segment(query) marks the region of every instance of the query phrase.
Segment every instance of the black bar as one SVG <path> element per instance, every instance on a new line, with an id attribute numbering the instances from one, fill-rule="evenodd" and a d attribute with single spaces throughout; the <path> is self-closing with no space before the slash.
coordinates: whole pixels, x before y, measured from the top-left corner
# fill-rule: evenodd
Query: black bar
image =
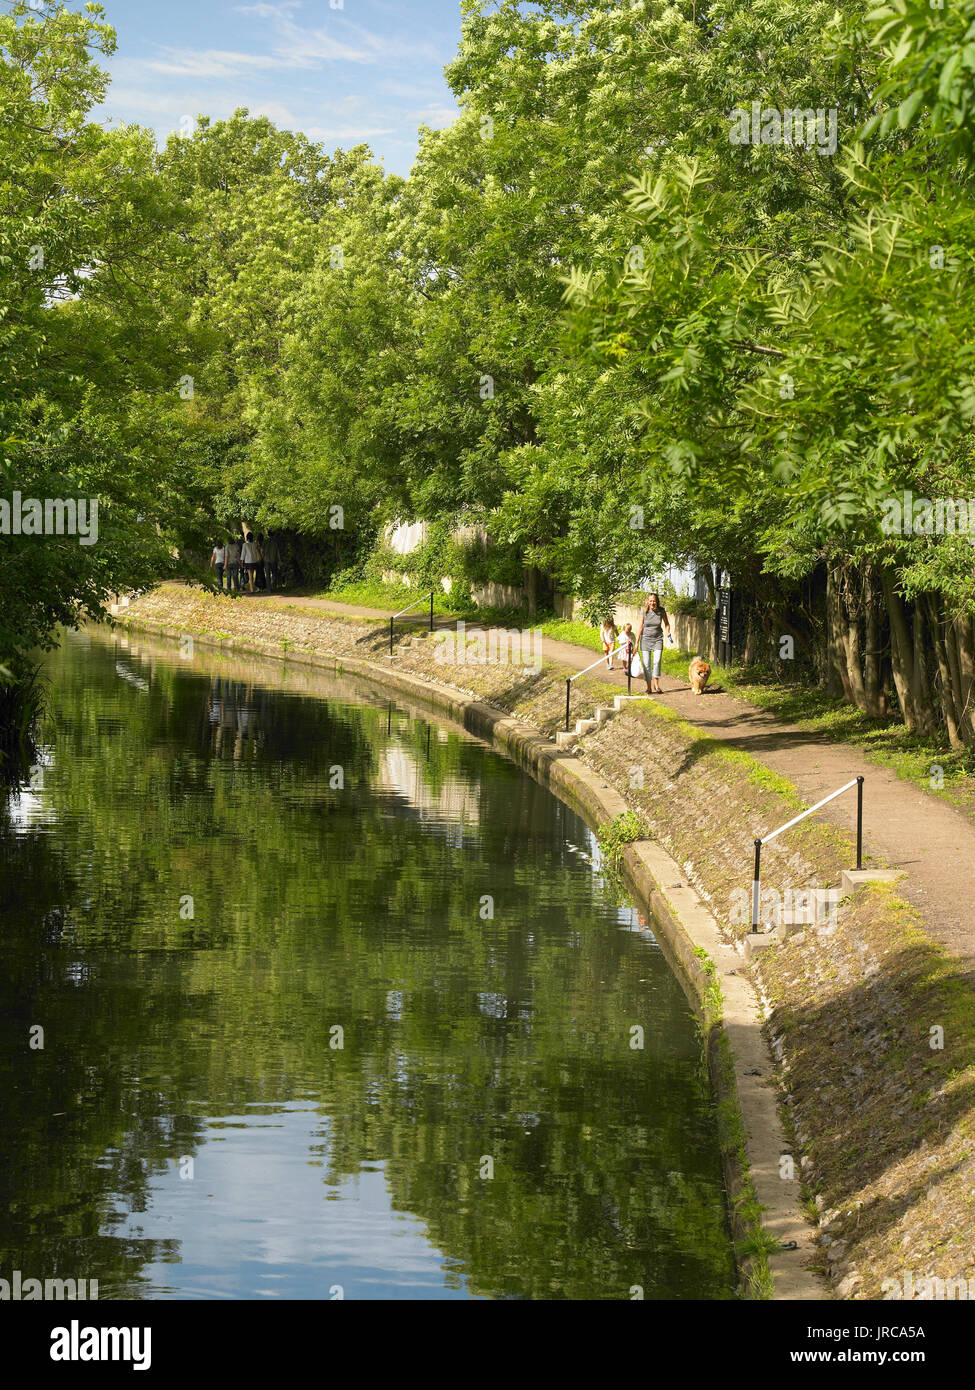
<path id="1" fill-rule="evenodd" d="M 760 883 L 760 869 L 762 840 L 757 838 L 754 842 L 755 849 L 753 882 L 752 889 L 752 932 L 756 934 L 759 930 L 758 921 L 760 898 L 760 888 L 757 894 L 754 886 Z"/>
<path id="2" fill-rule="evenodd" d="M 431 591 L 430 596 L 430 630 L 432 633 L 434 626 L 434 591 Z"/>
<path id="3" fill-rule="evenodd" d="M 569 731 L 570 706 L 571 678 L 566 678 L 566 705 L 565 726 L 565 730 Z"/>
<path id="4" fill-rule="evenodd" d="M 858 871 L 862 869 L 862 834 L 863 812 L 863 790 L 864 776 L 857 776 L 857 860 L 856 867 Z"/>
<path id="5" fill-rule="evenodd" d="M 393 652 L 393 627 L 394 619 L 391 615 L 390 622 L 390 655 L 392 658 Z"/>
<path id="6" fill-rule="evenodd" d="M 186 1347 L 191 1344 L 204 1382 L 254 1380 L 256 1376 L 280 1379 L 280 1346 L 293 1344 L 307 1334 L 309 1302 L 267 1299 L 261 1310 L 262 1338 L 253 1338 L 254 1302 L 243 1300 L 149 1299 L 130 1304 L 128 1313 L 120 1314 L 113 1301 L 72 1303 L 70 1312 L 43 1300 L 22 1300 L 15 1316 L 4 1322 L 5 1346 L 23 1366 L 22 1383 L 39 1384 L 41 1367 L 49 1374 L 56 1324 L 67 1325 L 76 1317 L 84 1329 L 128 1322 L 151 1331 L 150 1376 L 172 1383 L 186 1367 Z M 844 1301 L 777 1302 L 773 1315 L 762 1300 L 723 1299 L 707 1303 L 707 1315 L 715 1334 L 756 1347 L 756 1363 L 775 1384 L 795 1381 L 796 1355 L 823 1355 L 823 1348 L 835 1347 L 834 1358 L 860 1354 L 858 1347 L 887 1350 L 887 1361 L 906 1348 L 924 1348 L 926 1369 L 944 1387 L 970 1352 L 970 1328 L 953 1298 L 921 1301 L 912 1288 L 909 1340 L 898 1336 L 882 1298 L 857 1301 L 856 1317 L 844 1312 Z M 332 1267 L 314 1290 L 320 1317 L 330 1316 L 332 1341 L 353 1347 L 372 1331 L 370 1300 L 352 1298 L 329 1300 L 329 1283 L 342 1275 Z M 701 1329 L 699 1306 L 688 1300 L 668 1305 L 668 1320 L 674 1335 L 689 1341 Z M 413 1335 L 423 1307 L 407 1299 L 393 1301 L 384 1322 L 395 1336 L 397 1327 Z M 575 1313 L 572 1300 L 562 1300 L 565 1337 L 555 1324 L 552 1341 L 563 1347 L 552 1369 L 565 1381 Z M 112 1365 L 132 1382 L 134 1363 L 123 1361 L 88 1364 L 111 1381 Z M 898 1291 L 915 1276 L 906 1272 L 897 1281 Z M 148 1351 L 149 1337 L 139 1338 Z"/>
<path id="7" fill-rule="evenodd" d="M 631 679 L 632 655 L 627 658 L 627 691 L 628 697 L 631 693 Z"/>

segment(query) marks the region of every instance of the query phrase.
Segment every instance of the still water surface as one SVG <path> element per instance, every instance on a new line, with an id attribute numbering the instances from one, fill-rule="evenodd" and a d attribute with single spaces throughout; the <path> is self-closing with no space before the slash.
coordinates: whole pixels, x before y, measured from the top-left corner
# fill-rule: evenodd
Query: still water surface
<path id="1" fill-rule="evenodd" d="M 516 767 L 469 736 L 323 674 L 200 655 L 183 661 L 173 647 L 91 633 L 70 635 L 46 663 L 51 690 L 42 761 L 30 786 L 0 811 L 2 1086 L 0 1276 L 98 1278 L 101 1298 L 597 1298 L 731 1298 L 735 1286 L 712 1107 L 692 1013 L 651 934 L 601 879 L 594 843 L 583 821 Z M 34 1025 L 43 1027 L 43 1049 L 28 1046 Z M 634 1025 L 644 1028 L 644 1049 L 632 1047 Z"/>

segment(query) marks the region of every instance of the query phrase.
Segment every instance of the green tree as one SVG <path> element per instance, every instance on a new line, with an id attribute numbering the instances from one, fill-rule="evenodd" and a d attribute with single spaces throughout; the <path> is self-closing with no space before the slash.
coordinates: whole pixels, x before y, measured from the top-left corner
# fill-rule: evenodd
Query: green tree
<path id="1" fill-rule="evenodd" d="M 114 50 L 114 36 L 96 4 L 77 15 L 62 8 L 36 13 L 19 0 L 0 20 L 0 179 L 5 207 L 0 229 L 0 468 L 4 506 L 15 513 L 14 493 L 40 502 L 80 498 L 98 512 L 89 512 L 87 544 L 72 534 L 12 534 L 12 515 L 0 540 L 0 660 L 14 676 L 22 675 L 29 648 L 47 640 L 54 626 L 100 610 L 109 593 L 149 582 L 172 567 L 173 538 L 194 503 L 194 484 L 172 430 L 179 410 L 180 339 L 162 285 L 179 256 L 180 211 L 156 174 L 152 135 L 133 127 L 109 133 L 86 117 L 104 93 L 107 79 L 95 59 Z"/>
<path id="2" fill-rule="evenodd" d="M 755 534 L 766 573 L 796 577 L 826 566 L 827 675 L 836 690 L 872 713 L 880 713 L 884 641 L 899 707 L 909 726 L 929 735 L 940 725 L 955 747 L 975 741 L 972 713 L 975 658 L 970 537 L 886 529 L 890 503 L 907 489 L 929 498 L 966 496 L 972 489 L 968 439 L 975 402 L 969 367 L 973 346 L 967 312 L 972 276 L 971 186 L 962 126 L 968 69 L 959 54 L 957 13 L 942 29 L 936 13 L 915 4 L 866 16 L 856 4 L 829 16 L 760 6 L 732 15 L 715 32 L 715 54 L 740 74 L 745 19 L 777 68 L 790 46 L 761 39 L 760 28 L 775 37 L 783 23 L 805 25 L 805 38 L 790 50 L 839 105 L 841 156 L 835 163 L 794 145 L 735 146 L 719 130 L 693 154 L 662 149 L 653 169 L 636 177 L 626 200 L 644 256 L 639 268 L 592 263 L 572 275 L 568 295 L 577 308 L 576 349 L 624 381 L 643 370 L 640 450 L 663 459 L 699 498 L 719 487 L 729 497 L 770 499 L 766 522 Z M 944 60 L 938 91 L 913 85 L 921 52 Z M 808 170 L 808 190 L 798 185 L 784 209 L 779 201 L 781 168 Z M 756 68 L 734 104 L 767 97 L 770 72 Z M 788 90 L 796 107 L 813 102 L 797 71 Z"/>

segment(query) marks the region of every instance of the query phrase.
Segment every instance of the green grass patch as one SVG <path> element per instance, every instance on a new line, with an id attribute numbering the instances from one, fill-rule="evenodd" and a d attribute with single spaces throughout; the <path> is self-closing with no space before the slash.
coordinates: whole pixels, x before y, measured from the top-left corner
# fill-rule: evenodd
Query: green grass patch
<path id="1" fill-rule="evenodd" d="M 429 612 L 429 598 L 423 596 L 426 591 L 414 586 L 409 586 L 399 583 L 385 583 L 378 580 L 365 580 L 354 583 L 347 583 L 332 589 L 320 590 L 297 595 L 357 606 L 397 610 L 415 603 L 415 613 Z M 434 591 L 434 614 L 444 616 L 463 616 L 463 612 L 458 614 L 456 605 L 452 604 L 448 595 L 441 589 Z"/>
<path id="2" fill-rule="evenodd" d="M 580 620 L 569 620 L 552 617 L 546 617 L 537 623 L 544 635 L 556 640 L 580 646 L 597 653 L 603 652 L 598 629 Z"/>
<path id="3" fill-rule="evenodd" d="M 604 865 L 608 873 L 618 875 L 620 871 L 623 851 L 628 844 L 649 837 L 649 830 L 643 818 L 634 812 L 629 811 L 619 814 L 610 822 L 598 829 L 597 838 L 603 858 Z"/>
<path id="4" fill-rule="evenodd" d="M 575 644 L 598 653 L 602 651 L 598 629 L 583 621 L 560 619 L 548 610 L 531 615 L 526 608 L 477 607 L 473 603 L 454 600 L 444 592 L 434 591 L 434 616 L 457 618 L 481 627 L 500 626 L 542 630 L 542 634 L 557 640 Z M 375 580 L 364 580 L 356 583 L 345 583 L 329 589 L 295 593 L 295 598 L 310 597 L 357 606 L 385 609 L 398 609 L 418 600 L 422 591 L 415 587 L 393 582 L 385 583 Z M 417 602 L 415 611 L 421 614 L 429 608 Z"/>

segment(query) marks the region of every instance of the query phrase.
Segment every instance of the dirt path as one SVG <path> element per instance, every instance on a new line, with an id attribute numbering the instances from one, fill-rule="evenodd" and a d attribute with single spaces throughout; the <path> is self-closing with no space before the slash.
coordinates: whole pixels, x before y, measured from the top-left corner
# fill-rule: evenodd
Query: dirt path
<path id="1" fill-rule="evenodd" d="M 854 745 L 829 741 L 826 737 L 779 722 L 771 714 L 717 689 L 697 698 L 687 684 L 665 675 L 661 681 L 664 693 L 656 698 L 702 729 L 749 754 L 790 780 L 810 805 L 859 774 L 864 776 L 864 856 L 907 871 L 899 891 L 921 911 L 932 936 L 967 963 L 975 976 L 975 911 L 970 905 L 975 876 L 975 826 L 951 806 L 865 758 Z M 387 622 L 391 611 L 281 594 L 261 595 L 262 600 Z M 544 658 L 574 670 L 583 670 L 596 656 L 587 649 L 545 637 Z M 818 813 L 822 819 L 855 830 L 855 795 L 852 790 Z M 624 692 L 627 679 L 620 669 L 610 673 L 601 664 L 589 674 Z M 436 618 L 435 627 L 454 626 L 455 619 Z M 643 691 L 642 682 L 633 681 L 633 693 Z"/>
<path id="2" fill-rule="evenodd" d="M 394 614 L 394 610 L 366 607 L 336 602 L 313 597 L 305 597 L 284 592 L 275 592 L 268 594 L 262 591 L 258 591 L 251 595 L 245 593 L 241 596 L 246 599 L 253 598 L 265 602 L 311 609 L 318 609 L 325 612 L 348 617 L 384 619 L 388 620 Z M 405 617 L 403 621 L 403 631 L 407 630 L 409 619 L 428 621 L 428 614 L 418 605 L 415 611 Z M 441 625 L 453 625 L 457 619 L 440 619 Z"/>
<path id="3" fill-rule="evenodd" d="M 716 690 L 699 697 L 692 693 L 688 683 L 662 676 L 663 695 L 655 697 L 701 729 L 756 758 L 791 781 L 810 805 L 858 775 L 864 775 L 864 856 L 907 872 L 898 890 L 920 910 L 932 935 L 954 954 L 964 958 L 975 974 L 975 914 L 970 903 L 975 876 L 975 827 L 956 809 L 869 760 L 853 744 L 832 742 L 824 736 L 779 722 L 774 716 L 745 701 Z M 851 790 L 816 814 L 821 818 L 855 831 L 855 792 Z M 545 653 L 550 660 L 581 669 L 593 658 L 584 649 L 545 638 Z M 591 673 L 624 689 L 626 676 L 597 668 Z M 643 688 L 642 683 L 633 682 L 634 693 Z"/>

